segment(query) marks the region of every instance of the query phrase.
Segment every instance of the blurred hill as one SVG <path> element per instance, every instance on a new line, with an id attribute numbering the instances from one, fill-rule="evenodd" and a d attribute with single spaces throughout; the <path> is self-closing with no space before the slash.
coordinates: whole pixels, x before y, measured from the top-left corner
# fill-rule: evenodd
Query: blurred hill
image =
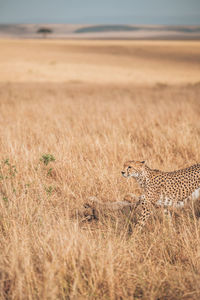
<path id="1" fill-rule="evenodd" d="M 121 25 L 84 25 L 62 24 L 21 24 L 17 25 L 9 24 L 0 24 L 0 37 L 15 38 L 41 38 L 45 37 L 39 34 L 38 33 L 41 28 L 46 28 L 51 30 L 51 32 L 45 36 L 48 38 L 73 38 L 82 39 L 86 38 L 105 39 L 162 39 L 200 39 L 200 26 L 163 26 L 151 25 L 147 26 Z"/>

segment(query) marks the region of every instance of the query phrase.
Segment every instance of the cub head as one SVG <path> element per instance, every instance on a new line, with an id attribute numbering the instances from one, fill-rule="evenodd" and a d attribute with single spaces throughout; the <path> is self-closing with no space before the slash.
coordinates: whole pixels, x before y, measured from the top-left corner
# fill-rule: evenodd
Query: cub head
<path id="1" fill-rule="evenodd" d="M 132 177 L 136 178 L 139 177 L 139 176 L 143 171 L 145 167 L 145 161 L 128 161 L 126 162 L 125 162 L 123 171 L 121 172 L 123 177 L 127 178 Z"/>

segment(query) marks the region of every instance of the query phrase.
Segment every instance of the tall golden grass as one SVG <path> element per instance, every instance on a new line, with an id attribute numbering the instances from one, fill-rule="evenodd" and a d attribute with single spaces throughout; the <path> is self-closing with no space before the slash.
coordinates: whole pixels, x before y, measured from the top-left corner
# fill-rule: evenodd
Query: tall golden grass
<path id="1" fill-rule="evenodd" d="M 126 193 L 140 193 L 134 180 L 125 180 L 120 173 L 124 161 L 128 159 L 145 159 L 150 167 L 166 170 L 173 170 L 191 165 L 200 161 L 200 113 L 199 102 L 200 86 L 193 84 L 172 86 L 164 84 L 138 86 L 131 84 L 86 83 L 77 81 L 57 83 L 1 82 L 0 87 L 0 259 L 0 299 L 160 299 L 200 299 L 200 223 L 193 206 L 188 210 L 182 210 L 177 218 L 172 217 L 172 224 L 162 219 L 152 220 L 143 232 L 128 234 L 126 228 L 117 226 L 118 219 L 112 221 L 80 224 L 78 217 L 74 217 L 74 212 L 82 206 L 90 196 L 96 196 L 104 201 L 122 200 Z M 51 161 L 52 156 L 46 156 L 47 164 L 43 155 L 52 154 L 56 161 Z"/>

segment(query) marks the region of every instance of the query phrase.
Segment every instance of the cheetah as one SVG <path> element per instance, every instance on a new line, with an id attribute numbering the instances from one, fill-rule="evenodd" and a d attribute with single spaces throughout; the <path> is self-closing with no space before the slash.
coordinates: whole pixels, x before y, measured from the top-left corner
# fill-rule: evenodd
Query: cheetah
<path id="1" fill-rule="evenodd" d="M 142 208 L 142 213 L 138 221 L 137 227 L 140 231 L 153 211 L 153 208 L 161 206 L 168 210 L 169 207 L 175 208 L 179 208 L 184 207 L 185 203 L 189 200 L 197 200 L 200 196 L 200 164 L 196 164 L 186 168 L 170 172 L 166 172 L 156 169 L 152 169 L 148 167 L 145 161 L 127 161 L 124 165 L 124 170 L 120 173 L 126 178 L 134 177 L 140 186 L 144 193 L 141 197 L 140 204 Z"/>

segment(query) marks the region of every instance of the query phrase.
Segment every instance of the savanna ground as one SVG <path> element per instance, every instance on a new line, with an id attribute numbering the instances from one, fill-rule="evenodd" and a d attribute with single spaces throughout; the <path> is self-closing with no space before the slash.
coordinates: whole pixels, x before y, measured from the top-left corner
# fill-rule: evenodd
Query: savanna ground
<path id="1" fill-rule="evenodd" d="M 147 160 L 150 167 L 166 170 L 172 170 L 185 167 L 200 161 L 200 42 L 180 42 L 94 41 L 62 41 L 0 40 L 0 241 L 0 299 L 196 299 L 200 299 L 200 219 L 193 205 L 177 213 L 178 217 L 173 217 L 171 222 L 162 218 L 152 219 L 143 232 L 129 234 L 126 222 L 119 226 L 120 218 L 107 218 L 102 221 L 82 222 L 77 212 L 90 196 L 96 196 L 104 202 L 122 200 L 127 193 L 140 193 L 134 180 L 125 180 L 120 173 L 124 161 L 128 159 Z"/>

